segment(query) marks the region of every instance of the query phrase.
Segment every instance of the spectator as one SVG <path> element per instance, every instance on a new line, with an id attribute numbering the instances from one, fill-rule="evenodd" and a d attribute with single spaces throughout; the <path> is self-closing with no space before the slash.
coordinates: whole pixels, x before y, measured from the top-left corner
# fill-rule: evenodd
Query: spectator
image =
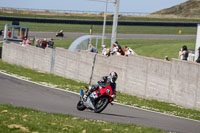
<path id="1" fill-rule="evenodd" d="M 189 52 L 188 54 L 187 46 L 185 44 L 181 49 L 179 53 L 179 57 L 180 56 L 182 60 L 187 60 L 188 56 Z"/>
<path id="2" fill-rule="evenodd" d="M 119 48 L 117 44 L 115 43 L 113 44 L 112 45 L 112 52 L 111 53 L 112 55 L 117 54 Z"/>
<path id="3" fill-rule="evenodd" d="M 106 45 L 102 45 L 102 55 L 106 55 L 107 52 Z"/>
<path id="4" fill-rule="evenodd" d="M 45 37 L 44 40 L 41 42 L 40 47 L 44 49 L 47 47 L 48 47 L 48 43 Z"/>
<path id="5" fill-rule="evenodd" d="M 40 40 L 38 38 L 36 41 L 36 47 L 40 47 Z"/>
<path id="6" fill-rule="evenodd" d="M 23 38 L 22 43 L 22 45 L 26 45 L 26 38 Z"/>
<path id="7" fill-rule="evenodd" d="M 170 61 L 169 60 L 168 56 L 165 56 L 164 60 L 166 61 Z"/>
<path id="8" fill-rule="evenodd" d="M 121 48 L 121 46 L 116 40 L 115 44 L 117 44 L 118 48 Z"/>
<path id="9" fill-rule="evenodd" d="M 97 49 L 91 44 L 88 45 L 89 50 L 88 48 L 89 52 L 98 53 Z"/>
<path id="10" fill-rule="evenodd" d="M 53 48 L 54 44 L 52 37 L 51 39 L 48 43 L 48 46 L 49 48 Z"/>
<path id="11" fill-rule="evenodd" d="M 8 31 L 8 38 L 11 38 L 11 34 L 12 34 L 9 28 Z"/>
<path id="12" fill-rule="evenodd" d="M 25 37 L 22 42 L 22 46 L 30 45 L 31 44 L 29 39 L 28 39 Z"/>
<path id="13" fill-rule="evenodd" d="M 136 54 L 132 49 L 127 46 L 125 46 L 125 56 L 132 55 L 136 55 Z"/>
<path id="14" fill-rule="evenodd" d="M 119 47 L 117 54 L 117 55 L 121 55 L 124 56 L 125 55 L 124 51 L 120 48 Z"/>
<path id="15" fill-rule="evenodd" d="M 198 49 L 199 54 L 197 59 L 196 62 L 199 63 L 200 63 L 200 46 Z"/>
<path id="16" fill-rule="evenodd" d="M 106 56 L 109 57 L 111 52 L 109 47 L 108 49 L 107 47 L 106 52 Z"/>
<path id="17" fill-rule="evenodd" d="M 31 45 L 30 39 L 26 39 L 26 43 L 25 41 L 26 45 Z"/>

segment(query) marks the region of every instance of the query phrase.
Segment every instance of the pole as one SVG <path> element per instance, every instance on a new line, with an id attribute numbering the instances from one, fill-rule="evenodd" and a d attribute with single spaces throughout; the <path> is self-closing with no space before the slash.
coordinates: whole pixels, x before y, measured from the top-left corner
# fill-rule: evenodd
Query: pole
<path id="1" fill-rule="evenodd" d="M 113 21 L 112 33 L 111 42 L 111 50 L 112 48 L 112 44 L 116 42 L 117 28 L 118 23 L 118 19 L 119 5 L 120 0 L 115 0 L 115 9 Z"/>
<path id="2" fill-rule="evenodd" d="M 93 25 L 91 25 L 89 32 L 90 35 L 92 35 L 93 29 Z M 92 38 L 90 36 L 89 44 L 93 43 L 92 42 Z"/>
<path id="3" fill-rule="evenodd" d="M 108 0 L 105 0 L 106 4 L 104 14 L 104 21 L 103 26 L 102 39 L 102 45 L 104 45 L 104 39 L 105 35 L 106 21 L 107 12 Z"/>

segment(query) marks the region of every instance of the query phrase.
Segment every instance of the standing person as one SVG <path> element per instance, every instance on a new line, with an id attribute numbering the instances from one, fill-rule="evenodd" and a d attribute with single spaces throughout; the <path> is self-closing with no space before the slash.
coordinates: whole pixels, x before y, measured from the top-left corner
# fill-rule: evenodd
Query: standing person
<path id="1" fill-rule="evenodd" d="M 11 34 L 12 34 L 9 28 L 8 31 L 8 38 L 11 38 Z"/>
<path id="2" fill-rule="evenodd" d="M 186 45 L 185 44 L 181 49 L 179 53 L 179 57 L 180 55 L 182 60 L 187 60 L 189 52 L 188 54 L 188 50 Z"/>
<path id="3" fill-rule="evenodd" d="M 51 39 L 48 43 L 48 47 L 51 48 L 53 48 L 54 44 L 53 39 L 52 37 Z"/>
<path id="4" fill-rule="evenodd" d="M 48 43 L 45 37 L 43 41 L 42 41 L 40 46 L 42 47 L 40 48 L 46 49 L 44 48 L 48 47 Z"/>
<path id="5" fill-rule="evenodd" d="M 125 46 L 125 56 L 132 55 L 136 55 L 136 54 L 132 49 L 127 46 Z"/>
<path id="6" fill-rule="evenodd" d="M 200 63 L 200 46 L 198 49 L 199 54 L 197 59 L 196 62 L 199 63 Z"/>
<path id="7" fill-rule="evenodd" d="M 89 52 L 98 53 L 97 49 L 91 44 L 89 44 L 88 47 L 89 49 L 88 50 Z"/>

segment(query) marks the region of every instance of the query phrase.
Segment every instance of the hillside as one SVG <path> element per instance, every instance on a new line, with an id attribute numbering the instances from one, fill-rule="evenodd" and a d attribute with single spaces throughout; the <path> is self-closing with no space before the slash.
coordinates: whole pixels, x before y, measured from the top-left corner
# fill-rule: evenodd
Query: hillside
<path id="1" fill-rule="evenodd" d="M 194 17 L 200 18 L 200 0 L 189 0 L 185 2 L 178 5 L 174 6 L 170 8 L 167 8 L 153 13 L 150 15 L 155 15 L 157 14 L 174 16 L 185 17 L 189 17 L 196 18 Z"/>

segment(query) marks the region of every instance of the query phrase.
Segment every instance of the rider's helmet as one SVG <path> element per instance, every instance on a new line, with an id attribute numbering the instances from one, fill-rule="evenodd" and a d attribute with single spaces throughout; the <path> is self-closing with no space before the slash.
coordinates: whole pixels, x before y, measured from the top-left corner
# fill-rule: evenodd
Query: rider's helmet
<path id="1" fill-rule="evenodd" d="M 109 76 L 110 76 L 111 82 L 115 82 L 117 80 L 118 76 L 116 72 L 111 72 Z"/>

